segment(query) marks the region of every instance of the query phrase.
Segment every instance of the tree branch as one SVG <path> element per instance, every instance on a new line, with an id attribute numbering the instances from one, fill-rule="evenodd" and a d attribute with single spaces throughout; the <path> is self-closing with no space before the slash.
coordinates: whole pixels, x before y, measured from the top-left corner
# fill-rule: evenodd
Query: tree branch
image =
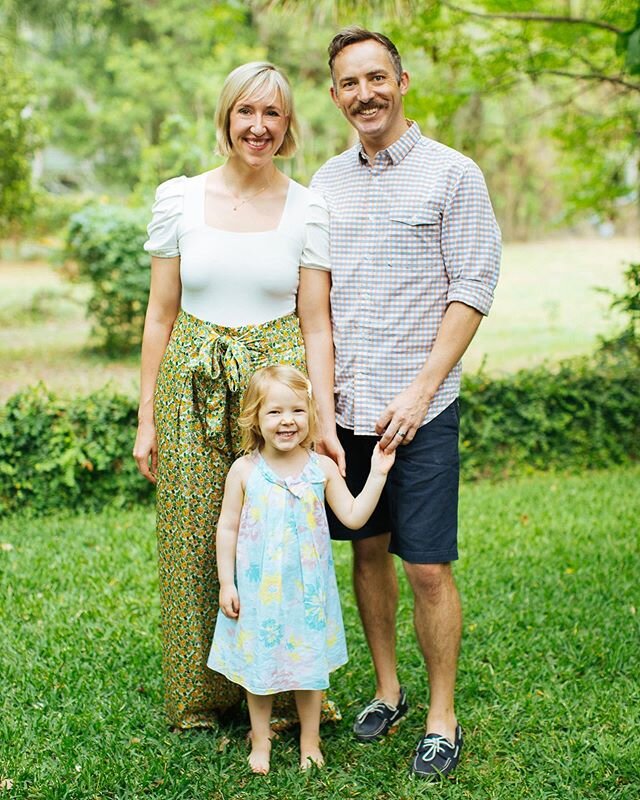
<path id="1" fill-rule="evenodd" d="M 526 73 L 530 75 L 550 74 L 580 80 L 593 80 L 602 82 L 606 82 L 622 86 L 633 91 L 640 92 L 640 84 L 636 84 L 630 83 L 618 77 L 595 73 L 584 74 L 574 73 L 562 70 L 551 69 L 530 70 Z"/>
<path id="2" fill-rule="evenodd" d="M 448 2 L 448 0 L 440 0 L 441 5 L 464 14 L 483 18 L 494 19 L 506 19 L 510 20 L 573 24 L 580 24 L 607 30 L 619 35 L 626 32 L 617 26 L 603 21 L 567 16 L 559 16 L 526 12 L 498 13 L 480 12 L 460 7 L 453 3 Z"/>

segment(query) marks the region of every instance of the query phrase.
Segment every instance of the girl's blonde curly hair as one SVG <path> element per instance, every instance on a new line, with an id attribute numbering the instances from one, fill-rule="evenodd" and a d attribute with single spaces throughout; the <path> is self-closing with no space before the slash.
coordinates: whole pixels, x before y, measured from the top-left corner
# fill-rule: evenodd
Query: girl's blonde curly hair
<path id="1" fill-rule="evenodd" d="M 243 452 L 248 453 L 264 445 L 264 440 L 259 425 L 259 411 L 270 386 L 274 383 L 279 383 L 285 385 L 297 395 L 305 400 L 308 411 L 308 433 L 301 445 L 305 447 L 312 447 L 316 439 L 318 424 L 316 404 L 312 396 L 311 385 L 308 379 L 300 370 L 288 365 L 272 365 L 258 370 L 252 375 L 244 397 L 241 413 L 238 418 L 238 422 L 242 435 L 242 446 Z"/>

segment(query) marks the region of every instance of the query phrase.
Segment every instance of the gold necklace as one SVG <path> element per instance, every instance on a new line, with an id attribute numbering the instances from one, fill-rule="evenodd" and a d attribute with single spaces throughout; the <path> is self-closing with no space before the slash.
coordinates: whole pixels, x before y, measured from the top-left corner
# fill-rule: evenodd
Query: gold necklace
<path id="1" fill-rule="evenodd" d="M 234 194 L 223 176 L 223 180 L 228 193 L 236 201 L 237 201 L 235 205 L 232 204 L 232 209 L 235 213 L 239 209 L 246 203 L 256 197 L 264 191 L 270 186 L 271 180 L 270 180 L 256 192 L 244 198 L 242 198 Z"/>

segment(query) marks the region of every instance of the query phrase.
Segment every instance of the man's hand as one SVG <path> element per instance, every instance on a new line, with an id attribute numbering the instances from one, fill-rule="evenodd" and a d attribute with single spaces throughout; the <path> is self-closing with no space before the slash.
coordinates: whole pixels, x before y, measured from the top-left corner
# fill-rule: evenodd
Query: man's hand
<path id="1" fill-rule="evenodd" d="M 379 442 L 381 449 L 387 453 L 393 452 L 401 444 L 407 444 L 412 441 L 418 429 L 424 420 L 432 398 L 425 393 L 418 383 L 415 381 L 393 399 L 380 416 L 376 424 L 376 432 L 382 437 Z"/>

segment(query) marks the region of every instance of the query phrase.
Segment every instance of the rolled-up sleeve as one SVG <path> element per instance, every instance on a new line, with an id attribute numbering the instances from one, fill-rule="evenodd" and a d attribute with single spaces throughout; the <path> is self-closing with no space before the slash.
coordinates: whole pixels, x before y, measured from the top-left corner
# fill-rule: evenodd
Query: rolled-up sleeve
<path id="1" fill-rule="evenodd" d="M 169 180 L 159 185 L 156 191 L 155 199 L 152 209 L 152 218 L 147 228 L 148 238 L 143 247 L 150 255 L 163 258 L 172 258 L 180 255 L 178 236 L 178 227 L 183 208 L 186 177 L 180 176 Z"/>
<path id="2" fill-rule="evenodd" d="M 448 303 L 459 301 L 476 309 L 484 315 L 488 314 L 493 301 L 494 291 L 498 279 L 501 253 L 501 237 L 482 172 L 473 161 L 469 161 L 459 177 L 449 196 L 443 212 L 442 227 L 442 253 L 450 283 L 447 298 Z"/>
<path id="3" fill-rule="evenodd" d="M 309 192 L 309 198 L 306 215 L 304 235 L 305 239 L 300 262 L 300 266 L 308 268 L 330 271 L 329 248 L 329 214 L 326 202 L 318 192 Z"/>

